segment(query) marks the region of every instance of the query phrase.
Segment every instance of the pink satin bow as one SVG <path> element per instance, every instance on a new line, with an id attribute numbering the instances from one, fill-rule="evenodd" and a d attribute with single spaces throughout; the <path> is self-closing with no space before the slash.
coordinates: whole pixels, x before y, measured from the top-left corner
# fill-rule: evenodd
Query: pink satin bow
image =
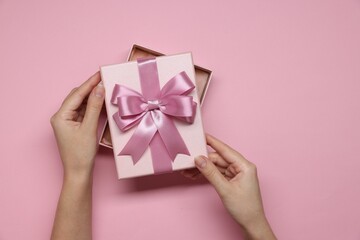
<path id="1" fill-rule="evenodd" d="M 156 146 L 156 148 L 165 147 L 170 158 L 173 162 L 178 153 L 189 155 L 190 154 L 184 142 L 173 121 L 176 119 L 188 123 L 193 123 L 196 112 L 196 102 L 194 102 L 192 96 L 187 96 L 195 87 L 193 83 L 185 72 L 181 72 L 172 78 L 159 91 L 158 77 L 156 63 L 155 59 L 138 60 L 138 65 L 142 87 L 142 94 L 134 90 L 121 85 L 116 84 L 113 90 L 111 102 L 118 107 L 118 111 L 113 116 L 114 120 L 121 131 L 126 131 L 138 125 L 135 132 L 122 150 L 118 155 L 129 155 L 132 157 L 134 164 L 136 164 L 150 144 L 155 135 L 159 134 L 164 146 Z M 156 158 L 162 158 L 161 154 L 153 155 Z"/>

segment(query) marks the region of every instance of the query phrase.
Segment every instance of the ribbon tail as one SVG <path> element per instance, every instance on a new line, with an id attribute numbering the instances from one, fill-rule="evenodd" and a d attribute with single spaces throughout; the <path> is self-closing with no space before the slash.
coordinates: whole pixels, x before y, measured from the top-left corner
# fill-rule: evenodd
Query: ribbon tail
<path id="1" fill-rule="evenodd" d="M 134 164 L 136 164 L 139 160 L 145 151 L 148 147 L 152 139 L 157 131 L 156 125 L 153 123 L 153 119 L 149 113 L 147 113 L 143 118 L 132 136 L 125 146 L 118 155 L 118 156 L 123 155 L 130 155 L 132 158 Z"/>
<path id="2" fill-rule="evenodd" d="M 155 124 L 163 142 L 172 161 L 174 161 L 178 153 L 187 155 L 191 155 L 185 143 L 177 129 L 173 121 L 166 115 L 161 112 L 161 111 L 156 110 L 151 112 L 151 116 Z"/>
<path id="3" fill-rule="evenodd" d="M 156 174 L 164 173 L 173 171 L 172 170 L 172 160 L 169 155 L 165 145 L 158 131 L 156 133 L 151 141 L 150 145 L 150 149 L 152 157 L 152 160 L 154 172 Z"/>

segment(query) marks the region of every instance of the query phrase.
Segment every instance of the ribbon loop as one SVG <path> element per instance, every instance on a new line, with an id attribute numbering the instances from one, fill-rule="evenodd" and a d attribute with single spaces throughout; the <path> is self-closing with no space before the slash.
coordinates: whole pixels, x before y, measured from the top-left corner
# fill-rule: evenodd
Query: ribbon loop
<path id="1" fill-rule="evenodd" d="M 169 95 L 188 95 L 195 87 L 195 86 L 188 76 L 184 70 L 169 80 L 163 87 L 161 90 L 161 97 L 163 98 Z"/>

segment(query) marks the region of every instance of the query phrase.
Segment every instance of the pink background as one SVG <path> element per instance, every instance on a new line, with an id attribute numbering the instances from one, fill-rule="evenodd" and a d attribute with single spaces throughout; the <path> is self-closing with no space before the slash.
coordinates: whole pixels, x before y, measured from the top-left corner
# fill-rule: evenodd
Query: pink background
<path id="1" fill-rule="evenodd" d="M 133 42 L 167 53 L 192 51 L 197 64 L 213 69 L 215 74 L 203 108 L 203 116 L 206 131 L 222 139 L 240 151 L 258 167 L 266 213 L 279 239 L 360 239 L 360 187 L 360 125 L 360 0 L 341 0 L 209 1 L 107 1 L 32 1 L 0 0 L 0 29 L 1 109 L 0 224 L 0 239 L 48 239 L 62 181 L 62 170 L 49 119 L 58 108 L 66 94 L 96 71 L 99 65 L 123 62 Z M 111 151 L 101 150 L 96 161 L 94 180 L 93 230 L 95 239 L 238 239 L 241 232 L 225 211 L 212 187 L 204 181 L 193 182 L 177 174 L 118 181 Z"/>

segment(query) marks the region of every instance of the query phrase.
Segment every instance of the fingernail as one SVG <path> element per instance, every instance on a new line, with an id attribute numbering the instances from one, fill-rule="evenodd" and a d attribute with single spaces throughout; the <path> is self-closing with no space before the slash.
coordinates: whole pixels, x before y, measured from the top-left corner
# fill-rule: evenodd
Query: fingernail
<path id="1" fill-rule="evenodd" d="M 103 85 L 100 85 L 100 84 L 96 87 L 95 92 L 95 96 L 101 98 L 104 96 L 104 89 Z"/>
<path id="2" fill-rule="evenodd" d="M 201 168 L 205 168 L 207 163 L 206 159 L 202 156 L 199 156 L 195 158 L 195 163 L 197 167 Z"/>

